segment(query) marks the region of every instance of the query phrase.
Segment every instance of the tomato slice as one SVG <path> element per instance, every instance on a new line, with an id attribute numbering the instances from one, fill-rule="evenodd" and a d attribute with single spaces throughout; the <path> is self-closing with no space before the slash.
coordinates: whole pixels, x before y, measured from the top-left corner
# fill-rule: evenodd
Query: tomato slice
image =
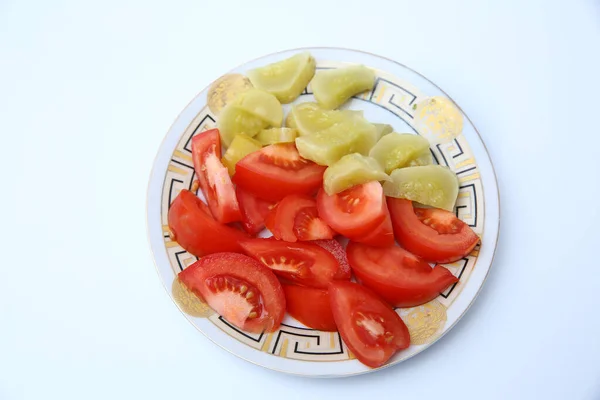
<path id="1" fill-rule="evenodd" d="M 234 178 L 235 183 L 258 197 L 273 201 L 277 201 L 291 194 L 313 195 L 322 184 L 325 168 L 301 157 L 293 143 L 281 143 L 267 146 L 246 156 L 236 164 L 236 172 Z"/>
<path id="2" fill-rule="evenodd" d="M 307 327 L 323 331 L 337 331 L 337 329 L 330 305 L 329 294 L 327 290 L 306 287 L 294 285 L 282 284 L 286 299 L 286 308 L 289 314 Z"/>
<path id="3" fill-rule="evenodd" d="M 235 229 L 217 222 L 209 212 L 206 205 L 194 194 L 187 190 L 182 190 L 171 205 L 168 214 L 168 223 L 176 241 L 186 250 L 192 254 L 199 257 L 216 252 L 241 252 L 242 250 L 238 243 L 240 240 L 247 239 L 246 235 Z"/>
<path id="4" fill-rule="evenodd" d="M 293 231 L 298 240 L 303 241 L 333 239 L 335 233 L 323 220 L 318 217 L 318 212 L 316 207 L 307 207 L 300 210 L 297 214 L 294 220 Z"/>
<path id="5" fill-rule="evenodd" d="M 242 226 L 246 232 L 252 235 L 255 235 L 262 231 L 265 227 L 265 219 L 266 217 L 274 206 L 273 202 L 258 198 L 237 186 L 236 193 L 242 215 Z"/>
<path id="6" fill-rule="evenodd" d="M 303 242 L 291 243 L 276 240 L 271 238 L 266 239 L 258 238 L 243 241 L 239 243 L 246 253 L 274 271 L 275 274 L 290 281 L 301 285 L 319 288 L 325 288 L 336 276 L 340 267 L 337 261 L 329 252 L 315 244 Z"/>
<path id="7" fill-rule="evenodd" d="M 371 232 L 362 237 L 354 238 L 349 238 L 350 240 L 372 246 L 379 247 L 387 247 L 395 245 L 395 240 L 394 236 L 392 223 L 389 211 L 388 211 L 387 206 L 385 211 L 386 215 L 382 223 Z"/>
<path id="8" fill-rule="evenodd" d="M 330 252 L 338 262 L 340 267 L 337 274 L 334 277 L 334 279 L 339 280 L 349 280 L 351 277 L 351 269 L 347 258 L 346 251 L 342 245 L 336 240 L 332 239 L 333 240 L 316 240 L 311 242 L 318 245 L 324 249 Z"/>
<path id="9" fill-rule="evenodd" d="M 245 331 L 256 333 L 267 331 L 271 332 L 278 329 L 284 317 L 286 305 L 284 294 L 280 284 L 275 275 L 267 268 L 248 256 L 234 253 L 218 253 L 203 257 L 180 273 L 178 277 L 182 283 L 197 295 L 204 299 L 209 306 L 235 326 Z"/>
<path id="10" fill-rule="evenodd" d="M 271 212 L 273 215 L 268 217 L 268 224 L 267 226 L 275 238 L 290 242 L 295 242 L 298 240 L 294 232 L 294 223 L 296 216 L 301 209 L 308 207 L 313 207 L 316 205 L 315 200 L 308 196 L 302 195 L 289 195 L 282 199 Z"/>
<path id="11" fill-rule="evenodd" d="M 221 163 L 221 148 L 220 137 L 218 129 L 213 129 L 201 133 L 193 137 L 192 142 L 192 153 L 194 168 L 200 184 L 200 188 L 207 200 L 211 212 L 217 221 L 223 223 L 227 223 L 241 220 L 242 218 L 234 187 L 226 167 Z"/>
<path id="12" fill-rule="evenodd" d="M 390 210 L 395 237 L 404 248 L 430 262 L 447 263 L 454 262 L 468 255 L 478 243 L 480 239 L 469 226 L 459 219 L 453 213 L 439 209 L 426 209 L 414 208 L 411 200 L 388 198 L 387 202 Z"/>
<path id="13" fill-rule="evenodd" d="M 410 335 L 408 329 L 398 314 L 371 290 L 356 283 L 350 282 L 336 281 L 329 286 L 330 301 L 334 319 L 344 342 L 360 362 L 374 368 L 382 366 L 398 351 L 408 348 L 410 344 Z"/>
<path id="14" fill-rule="evenodd" d="M 386 205 L 381 184 L 376 181 L 356 186 L 334 195 L 328 195 L 322 188 L 317 197 L 317 205 L 319 216 L 332 228 L 337 232 L 348 237 L 358 237 L 369 234 L 384 221 L 386 214 Z"/>
<path id="15" fill-rule="evenodd" d="M 347 247 L 348 258 L 354 274 L 361 283 L 375 291 L 391 304 L 397 307 L 411 307 L 423 304 L 434 299 L 443 291 L 458 280 L 450 271 L 441 265 L 437 265 L 433 268 L 420 258 L 397 246 L 382 248 L 373 247 L 358 243 L 352 242 Z"/>

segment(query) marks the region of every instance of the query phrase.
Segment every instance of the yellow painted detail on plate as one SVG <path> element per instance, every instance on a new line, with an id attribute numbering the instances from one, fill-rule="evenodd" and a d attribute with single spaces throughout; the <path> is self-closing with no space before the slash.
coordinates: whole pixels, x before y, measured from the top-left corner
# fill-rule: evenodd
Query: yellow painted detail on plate
<path id="1" fill-rule="evenodd" d="M 183 168 L 176 167 L 172 165 L 169 165 L 168 168 L 169 171 L 179 174 L 183 176 L 185 176 L 187 175 L 187 171 L 182 169 Z"/>
<path id="2" fill-rule="evenodd" d="M 414 120 L 420 134 L 429 140 L 432 144 L 449 142 L 461 134 L 463 129 L 463 116 L 456 106 L 449 99 L 439 96 L 425 98 L 417 104 Z"/>
<path id="3" fill-rule="evenodd" d="M 447 318 L 446 309 L 437 299 L 423 305 L 411 308 L 403 309 L 400 311 L 400 315 L 407 326 L 411 337 L 411 343 L 415 345 L 421 345 L 426 344 L 434 340 L 442 330 Z"/>
<path id="4" fill-rule="evenodd" d="M 165 245 L 167 248 L 171 248 L 179 246 L 178 242 L 174 241 L 167 241 L 165 244 Z"/>
<path id="5" fill-rule="evenodd" d="M 209 109 L 214 113 L 217 114 L 230 102 L 239 94 L 245 91 L 253 86 L 248 78 L 240 74 L 226 74 L 215 81 L 209 89 L 207 96 Z"/>
<path id="6" fill-rule="evenodd" d="M 183 152 L 179 150 L 175 150 L 173 154 L 174 157 L 179 157 L 177 158 L 183 159 L 187 161 L 193 162 L 193 158 L 190 155 Z"/>
<path id="7" fill-rule="evenodd" d="M 473 164 L 475 164 L 475 160 L 473 158 L 469 158 L 467 159 L 462 161 L 456 164 L 455 163 L 455 168 L 460 168 Z"/>
<path id="8" fill-rule="evenodd" d="M 191 316 L 203 318 L 207 318 L 215 312 L 211 308 L 185 286 L 181 282 L 177 277 L 173 282 L 172 287 L 172 295 L 175 302 L 183 312 Z"/>
<path id="9" fill-rule="evenodd" d="M 356 359 L 355 355 L 349 350 L 351 349 L 347 349 L 348 357 L 349 361 L 350 360 Z"/>
<path id="10" fill-rule="evenodd" d="M 289 339 L 284 339 L 284 340 L 281 347 L 280 356 L 285 358 L 287 356 L 288 340 Z"/>
<path id="11" fill-rule="evenodd" d="M 381 103 L 381 101 L 385 92 L 385 87 L 382 87 L 382 88 L 379 93 L 376 99 L 376 103 Z"/>
<path id="12" fill-rule="evenodd" d="M 480 178 L 479 172 L 468 176 L 462 177 L 459 178 L 459 182 L 462 183 L 478 179 Z"/>
<path id="13" fill-rule="evenodd" d="M 273 334 L 271 333 L 269 334 L 268 334 L 261 348 L 262 351 L 267 352 L 270 346 L 271 340 L 272 342 Z"/>

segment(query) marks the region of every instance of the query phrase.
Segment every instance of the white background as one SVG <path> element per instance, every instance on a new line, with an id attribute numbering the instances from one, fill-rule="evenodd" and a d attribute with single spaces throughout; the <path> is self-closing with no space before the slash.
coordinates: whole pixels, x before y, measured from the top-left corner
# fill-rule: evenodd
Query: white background
<path id="1" fill-rule="evenodd" d="M 282 1 L 28 1 L 0 0 L 0 207 L 3 226 L 0 233 L 0 399 L 182 399 L 235 398 L 248 400 L 269 398 L 540 399 L 600 399 L 600 266 L 598 260 L 600 209 L 600 3 L 589 1 L 346 1 L 340 6 L 324 0 Z M 227 70 L 263 54 L 301 46 L 339 46 L 365 50 L 400 61 L 429 77 L 458 102 L 478 127 L 494 161 L 501 192 L 502 221 L 497 259 L 482 293 L 465 318 L 437 344 L 406 363 L 374 374 L 344 380 L 308 380 L 271 372 L 242 361 L 213 345 L 186 321 L 168 297 L 155 272 L 145 233 L 145 189 L 154 157 L 172 121 L 194 95 Z"/>

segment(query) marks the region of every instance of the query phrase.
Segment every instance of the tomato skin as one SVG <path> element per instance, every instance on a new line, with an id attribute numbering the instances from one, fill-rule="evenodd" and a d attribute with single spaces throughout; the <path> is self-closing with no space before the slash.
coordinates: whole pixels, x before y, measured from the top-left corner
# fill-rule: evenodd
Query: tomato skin
<path id="1" fill-rule="evenodd" d="M 429 262 L 448 263 L 461 259 L 470 253 L 480 240 L 468 225 L 457 219 L 456 223 L 460 227 L 457 233 L 441 234 L 434 229 L 420 221 L 415 213 L 412 202 L 404 199 L 388 198 L 387 200 L 392 219 L 392 223 L 396 240 L 407 250 Z"/>
<path id="2" fill-rule="evenodd" d="M 343 192 L 333 195 L 328 195 L 322 188 L 317 195 L 317 205 L 319 216 L 335 231 L 347 237 L 360 237 L 369 234 L 383 222 L 386 216 L 387 207 L 380 182 L 373 181 L 362 185 L 358 185 Z M 356 208 L 351 205 L 354 200 L 358 200 Z"/>
<path id="3" fill-rule="evenodd" d="M 360 362 L 370 367 L 375 368 L 382 366 L 398 351 L 408 348 L 410 344 L 410 335 L 408 329 L 398 314 L 383 300 L 374 292 L 368 288 L 353 282 L 335 281 L 329 287 L 330 300 L 333 316 L 341 336 L 344 342 Z M 373 336 L 369 334 L 368 327 L 374 331 L 384 333 L 380 336 Z"/>
<path id="4" fill-rule="evenodd" d="M 242 215 L 242 228 L 248 233 L 253 236 L 261 232 L 265 227 L 265 219 L 266 217 L 274 206 L 274 203 L 266 200 L 261 199 L 245 191 L 241 187 L 236 187 L 236 194 Z"/>
<path id="5" fill-rule="evenodd" d="M 335 323 L 331 309 L 328 291 L 320 289 L 298 286 L 296 285 L 282 284 L 286 299 L 286 308 L 290 315 L 308 327 L 323 331 L 337 331 L 337 327 Z"/>
<path id="6" fill-rule="evenodd" d="M 392 305 L 398 307 L 412 307 L 426 303 L 434 299 L 443 291 L 458 280 L 449 270 L 438 264 L 433 269 L 429 264 L 418 257 L 397 246 L 382 248 L 373 247 L 351 241 L 347 247 L 348 258 L 353 271 L 358 280 L 364 285 L 372 289 Z"/>
<path id="7" fill-rule="evenodd" d="M 333 279 L 340 280 L 351 280 L 351 268 L 347 258 L 346 251 L 342 245 L 338 241 L 334 239 L 328 240 L 316 240 L 311 242 L 315 244 L 330 252 L 339 263 L 339 269 Z"/>
<path id="8" fill-rule="evenodd" d="M 178 276 L 182 283 L 197 295 L 206 301 L 208 305 L 224 317 L 231 313 L 231 305 L 219 300 L 214 290 L 208 283 L 211 279 L 227 277 L 240 281 L 258 290 L 253 297 L 254 302 L 262 301 L 262 308 L 259 304 L 260 315 L 252 319 L 248 318 L 241 322 L 237 320 L 236 326 L 246 331 L 258 333 L 264 330 L 271 332 L 278 329 L 284 317 L 286 305 L 285 297 L 279 281 L 271 271 L 250 257 L 241 254 L 231 253 L 215 253 L 202 258 L 182 271 Z M 233 293 L 238 294 L 238 302 L 244 302 L 248 291 L 241 293 L 239 289 Z M 221 291 L 227 290 L 231 293 L 233 288 L 221 286 Z"/>
<path id="9" fill-rule="evenodd" d="M 247 238 L 245 234 L 235 229 L 215 221 L 208 211 L 207 206 L 194 194 L 187 190 L 182 190 L 170 206 L 168 217 L 169 228 L 175 234 L 175 239 L 185 250 L 198 257 L 217 252 L 243 252 L 238 242 Z"/>
<path id="10" fill-rule="evenodd" d="M 348 238 L 352 241 L 361 243 L 376 247 L 387 247 L 395 245 L 395 241 L 392 223 L 390 215 L 386 205 L 386 211 L 385 209 L 386 216 L 382 223 L 371 232 L 362 237 L 352 238 Z"/>
<path id="11" fill-rule="evenodd" d="M 234 182 L 244 189 L 263 199 L 274 201 L 280 200 L 286 196 L 294 194 L 303 195 L 314 195 L 322 184 L 324 171 L 327 167 L 317 165 L 311 161 L 301 158 L 293 142 L 269 145 L 245 157 L 236 164 L 236 172 L 234 176 Z M 274 162 L 271 158 L 281 158 L 281 162 Z M 286 168 L 286 163 L 291 166 Z"/>
<path id="12" fill-rule="evenodd" d="M 273 238 L 257 238 L 241 241 L 240 245 L 246 254 L 260 262 L 267 267 L 271 268 L 276 275 L 296 284 L 318 288 L 325 288 L 339 273 L 339 264 L 332 254 L 319 246 L 312 243 L 304 242 L 291 243 L 277 240 Z"/>
<path id="13" fill-rule="evenodd" d="M 234 187 L 226 168 L 221 162 L 221 147 L 219 129 L 212 129 L 203 132 L 193 137 L 192 142 L 192 153 L 194 168 L 200 184 L 200 188 L 207 200 L 210 211 L 217 221 L 224 223 L 228 223 L 241 220 L 242 218 Z"/>

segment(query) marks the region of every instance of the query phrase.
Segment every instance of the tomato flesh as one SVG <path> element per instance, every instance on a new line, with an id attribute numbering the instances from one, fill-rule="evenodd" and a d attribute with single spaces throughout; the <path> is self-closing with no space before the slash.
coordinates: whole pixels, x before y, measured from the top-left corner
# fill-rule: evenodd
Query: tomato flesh
<path id="1" fill-rule="evenodd" d="M 192 142 L 192 153 L 194 168 L 200 184 L 200 188 L 206 198 L 212 214 L 216 220 L 222 223 L 227 223 L 241 220 L 242 218 L 234 187 L 226 167 L 221 163 L 221 148 L 220 137 L 218 129 L 213 129 L 201 133 L 193 137 Z"/>
<path id="2" fill-rule="evenodd" d="M 337 329 L 331 309 L 328 291 L 320 289 L 305 287 L 294 285 L 282 284 L 286 299 L 286 307 L 290 315 L 307 327 L 323 331 L 336 331 Z"/>
<path id="3" fill-rule="evenodd" d="M 468 255 L 479 242 L 480 238 L 476 235 L 470 227 L 450 212 L 439 209 L 415 209 L 410 200 L 391 198 L 387 200 L 392 219 L 392 223 L 396 239 L 404 248 L 429 262 L 446 263 L 454 262 Z"/>
<path id="4" fill-rule="evenodd" d="M 282 199 L 272 210 L 268 218 L 268 224 L 267 226 L 275 238 L 289 242 L 296 242 L 298 239 L 294 232 L 294 225 L 295 219 L 299 211 L 307 207 L 315 207 L 315 200 L 308 196 L 302 195 L 289 195 Z"/>
<path id="5" fill-rule="evenodd" d="M 267 331 L 271 332 L 277 330 L 280 325 L 285 313 L 285 297 L 279 281 L 271 271 L 250 257 L 241 254 L 231 253 L 217 253 L 203 257 L 180 273 L 178 277 L 184 285 L 207 302 L 209 306 L 235 326 L 246 331 L 256 333 Z"/>
<path id="6" fill-rule="evenodd" d="M 458 280 L 449 270 L 438 264 L 433 269 L 429 264 L 418 257 L 397 246 L 382 248 L 373 247 L 358 243 L 352 242 L 347 246 L 348 258 L 353 271 L 359 281 L 364 285 L 371 288 L 392 305 L 399 307 L 411 307 L 423 304 L 434 299 L 443 291 Z"/>
<path id="7" fill-rule="evenodd" d="M 319 215 L 333 230 L 347 237 L 358 237 L 369 234 L 382 223 L 386 216 L 386 206 L 382 188 L 379 182 L 375 181 L 355 186 L 340 193 L 332 195 L 327 195 L 322 188 L 317 197 L 317 206 Z"/>
<path id="8" fill-rule="evenodd" d="M 314 207 L 306 207 L 298 211 L 294 220 L 293 231 L 296 238 L 301 241 L 322 240 L 334 238 L 335 233 L 323 220 L 319 218 L 317 208 L 313 206 Z"/>
<path id="9" fill-rule="evenodd" d="M 258 197 L 273 201 L 277 201 L 291 194 L 308 195 L 313 195 L 322 184 L 325 167 L 316 164 L 301 157 L 293 143 L 282 143 L 270 145 L 245 157 L 236 164 L 236 172 L 234 178 L 235 183 Z"/>
<path id="10" fill-rule="evenodd" d="M 395 240 L 394 236 L 392 223 L 389 211 L 386 206 L 385 212 L 386 216 L 382 223 L 371 232 L 361 237 L 353 238 L 349 238 L 350 240 L 372 246 L 379 247 L 387 247 L 395 245 Z"/>
<path id="11" fill-rule="evenodd" d="M 311 243 L 317 244 L 317 245 L 330 252 L 339 263 L 339 269 L 333 279 L 340 280 L 349 280 L 351 277 L 351 269 L 347 258 L 346 251 L 342 245 L 336 240 L 332 239 L 333 240 L 316 240 Z"/>
<path id="12" fill-rule="evenodd" d="M 212 253 L 223 252 L 242 252 L 238 242 L 248 237 L 238 230 L 219 223 L 210 214 L 205 204 L 194 194 L 187 190 L 182 190 L 170 206 L 168 214 L 168 223 L 175 240 L 186 250 L 192 254 L 199 257 Z"/>
<path id="13" fill-rule="evenodd" d="M 386 303 L 370 289 L 353 282 L 336 281 L 329 286 L 330 301 L 334 319 L 344 342 L 360 362 L 370 367 L 375 368 L 382 366 L 398 351 L 408 348 L 410 344 L 410 335 L 408 329 L 398 314 Z"/>
<path id="14" fill-rule="evenodd" d="M 252 235 L 255 235 L 262 231 L 265 227 L 265 219 L 266 217 L 274 206 L 273 202 L 258 198 L 250 193 L 245 191 L 239 187 L 236 188 L 236 193 L 242 214 L 242 226 L 245 231 Z"/>
<path id="15" fill-rule="evenodd" d="M 329 252 L 317 245 L 305 242 L 289 243 L 269 238 L 267 239 L 257 238 L 240 242 L 241 246 L 247 254 L 271 269 L 277 275 L 287 280 L 301 285 L 319 288 L 325 288 L 336 276 L 340 267 L 338 262 Z"/>

